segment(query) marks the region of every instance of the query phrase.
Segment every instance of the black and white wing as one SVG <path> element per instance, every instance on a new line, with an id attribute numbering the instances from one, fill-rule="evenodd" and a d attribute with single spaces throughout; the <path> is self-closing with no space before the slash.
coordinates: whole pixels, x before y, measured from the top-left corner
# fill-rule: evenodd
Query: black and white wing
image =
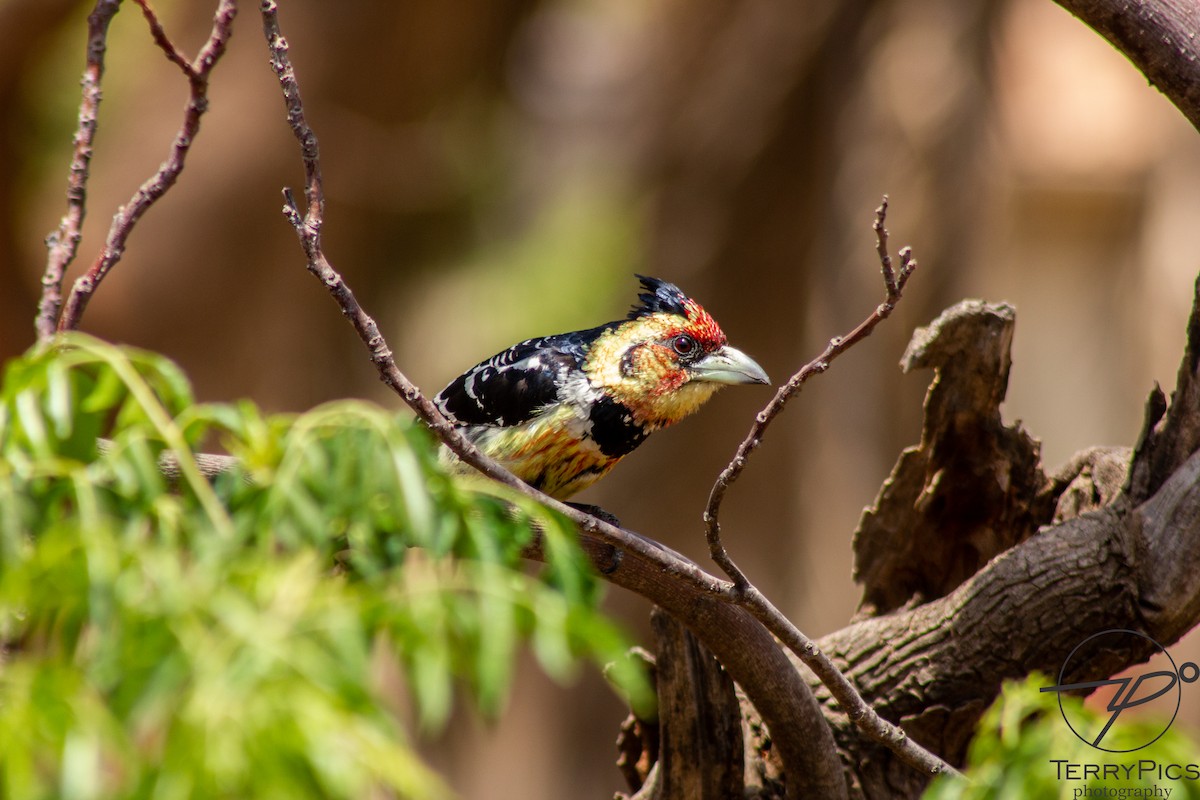
<path id="1" fill-rule="evenodd" d="M 546 408 L 558 402 L 560 388 L 571 374 L 581 370 L 590 343 L 611 326 L 603 326 L 593 329 L 526 340 L 499 353 L 468 370 L 450 383 L 437 396 L 434 402 L 442 412 L 460 425 L 480 425 L 502 427 L 518 425 L 529 420 Z"/>

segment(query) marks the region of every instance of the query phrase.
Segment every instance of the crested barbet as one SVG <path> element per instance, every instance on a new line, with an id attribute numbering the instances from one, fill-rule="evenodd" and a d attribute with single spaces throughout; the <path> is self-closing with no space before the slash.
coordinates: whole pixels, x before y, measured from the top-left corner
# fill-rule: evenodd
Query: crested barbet
<path id="1" fill-rule="evenodd" d="M 650 434 L 693 413 L 723 385 L 770 383 L 767 374 L 751 357 L 727 344 L 726 335 L 705 309 L 670 282 L 637 275 L 645 290 L 626 318 L 585 330 L 525 340 L 469 369 L 443 389 L 434 400 L 438 408 L 478 448 L 527 483 L 557 499 L 565 499 L 598 481 Z M 467 468 L 445 450 L 444 461 L 458 472 Z"/>

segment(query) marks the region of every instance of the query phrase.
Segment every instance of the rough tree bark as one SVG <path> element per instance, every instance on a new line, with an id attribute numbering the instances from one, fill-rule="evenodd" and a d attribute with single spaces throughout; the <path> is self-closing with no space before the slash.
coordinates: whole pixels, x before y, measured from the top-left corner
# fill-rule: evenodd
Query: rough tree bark
<path id="1" fill-rule="evenodd" d="M 1145 432 L 1133 457 L 1130 481 L 1121 487 L 1127 454 L 1118 450 L 1093 450 L 1074 459 L 1062 475 L 1046 479 L 1037 461 L 1006 461 L 986 446 L 997 437 L 978 434 L 978 425 L 955 426 L 973 414 L 944 413 L 957 394 L 962 407 L 976 411 L 982 387 L 999 385 L 987 417 L 996 421 L 1007 369 L 1007 350 L 998 362 L 988 348 L 964 351 L 955 346 L 965 324 L 979 342 L 995 334 L 995 307 L 963 303 L 913 338 L 919 352 L 939 351 L 944 342 L 956 356 L 953 370 L 938 368 L 926 404 L 926 434 L 920 449 L 904 453 L 880 498 L 894 504 L 896 487 L 906 487 L 917 512 L 904 519 L 915 542 L 958 532 L 957 543 L 891 553 L 887 583 L 895 613 L 876 617 L 869 598 L 884 590 L 868 581 L 864 587 L 865 618 L 821 641 L 887 717 L 901 721 L 910 734 L 954 763 L 961 763 L 971 729 L 1004 680 L 1039 670 L 1055 672 L 1075 645 L 1095 631 L 1121 627 L 1143 631 L 1160 642 L 1171 643 L 1200 621 L 1200 582 L 1196 578 L 1200 456 L 1192 456 L 1198 446 L 1197 355 L 1200 350 L 1200 286 L 1199 282 L 1174 402 L 1164 416 L 1165 402 L 1157 388 L 1152 395 Z M 857 773 L 867 796 L 911 796 L 923 783 L 923 778 L 889 763 L 890 757 L 839 733 L 839 744 L 874 767 Z M 938 449 L 979 454 L 981 462 L 965 457 L 954 480 L 955 503 L 920 502 L 944 489 L 944 471 L 928 467 Z M 896 594 L 905 574 L 952 574 L 968 557 L 988 564 L 956 586 L 910 583 L 905 593 Z M 1130 651 L 1091 661 L 1093 679 L 1147 658 L 1147 651 Z M 992 374 L 963 365 L 973 352 L 1000 369 Z M 865 513 L 860 535 L 872 525 L 879 506 Z M 963 506 L 973 509 L 974 527 L 963 527 Z M 990 534 L 999 527 L 1011 532 L 1015 544 Z M 1013 440 L 1021 432 L 1007 428 Z"/>
<path id="2" fill-rule="evenodd" d="M 818 641 L 878 711 L 928 748 L 959 765 L 978 718 L 996 696 L 1002 682 L 1038 670 L 1056 673 L 1072 649 L 1091 633 L 1110 628 L 1133 628 L 1169 645 L 1200 622 L 1200 454 L 1192 455 L 1200 444 L 1200 284 L 1199 280 L 1178 385 L 1169 410 L 1157 388 L 1150 398 L 1146 428 L 1128 471 L 1129 451 L 1100 449 L 1082 454 L 1053 479 L 1043 475 L 1035 442 L 1020 430 L 996 425 L 1006 382 L 1012 309 L 973 302 L 962 303 L 916 334 L 906 365 L 949 363 L 937 368 L 926 405 L 926 429 L 922 445 L 905 452 L 859 531 L 859 551 L 882 563 L 873 547 L 892 547 L 891 538 L 869 539 L 863 532 L 877 530 L 882 508 L 916 506 L 903 522 L 912 541 L 941 542 L 936 546 L 892 550 L 864 587 L 864 609 L 855 623 Z M 899 761 L 891 751 L 867 741 L 832 703 L 828 691 L 796 662 L 795 670 L 806 677 L 832 728 L 850 797 L 874 798 L 916 797 L 929 778 Z M 716 629 L 703 596 L 685 596 L 653 585 L 634 563 L 623 564 L 616 581 L 659 601 L 718 652 L 721 663 L 745 686 L 751 699 L 778 694 L 780 673 L 764 675 L 753 637 L 740 641 L 740 631 Z M 711 736 L 712 724 L 696 725 L 695 697 L 674 692 L 660 697 L 659 723 L 676 748 L 695 750 L 700 744 L 680 745 L 681 728 L 700 740 Z M 1151 653 L 1136 649 L 1096 657 L 1074 680 L 1096 679 L 1146 659 Z M 958 473 L 949 478 L 938 453 L 955 452 Z M 963 337 L 996 343 L 994 347 L 960 348 Z M 1011 444 L 1020 457 L 1006 460 L 996 442 Z M 931 574 L 962 577 L 935 585 L 923 578 Z M 936 500 L 953 483 L 954 503 Z M 795 766 L 783 781 L 795 791 Z M 698 796 L 660 791 L 654 798 Z M 971 525 L 964 524 L 963 507 L 972 507 Z M 882 616 L 873 598 L 888 597 Z M 802 796 L 825 796 L 806 784 Z M 970 574 L 963 565 L 977 561 L 983 567 Z"/>

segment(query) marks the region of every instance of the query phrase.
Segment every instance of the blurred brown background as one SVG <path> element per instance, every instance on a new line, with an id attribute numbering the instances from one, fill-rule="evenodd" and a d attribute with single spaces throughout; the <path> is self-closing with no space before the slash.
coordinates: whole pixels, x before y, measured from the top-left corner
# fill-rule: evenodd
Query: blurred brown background
<path id="1" fill-rule="evenodd" d="M 634 270 L 676 281 L 711 310 L 731 337 L 779 381 L 865 315 L 883 295 L 870 224 L 881 194 L 890 194 L 893 247 L 912 243 L 922 267 L 894 318 L 795 399 L 730 495 L 723 517 L 731 553 L 762 588 L 811 636 L 841 627 L 855 608 L 849 536 L 903 446 L 916 442 L 926 375 L 901 376 L 896 365 L 912 330 L 964 296 L 1013 301 L 1019 313 L 1007 414 L 1040 437 L 1051 470 L 1088 444 L 1132 444 L 1152 382 L 1173 386 L 1197 261 L 1190 228 L 1200 203 L 1200 135 L 1112 49 L 1049 0 L 835 0 L 690 3 L 683 0 L 455 0 L 443 3 L 283 2 L 281 19 L 322 149 L 327 190 L 326 251 L 388 335 L 402 368 L 431 394 L 474 362 L 524 337 L 584 327 L 622 316 L 635 295 Z M 260 32 L 256 3 L 246 3 L 210 92 L 212 104 L 179 185 L 140 222 L 123 260 L 88 309 L 83 328 L 105 338 L 162 351 L 183 364 L 203 401 L 249 397 L 270 410 L 302 410 L 334 397 L 367 397 L 394 408 L 357 339 L 304 265 L 294 237 L 279 212 L 281 186 L 301 187 L 302 173 Z M 0 0 L 0 358 L 29 346 L 47 235 L 61 217 L 89 2 Z M 516 685 L 509 712 L 494 726 L 463 715 L 446 736 L 422 746 L 466 799 L 606 797 L 620 786 L 612 745 L 623 710 L 594 674 L 557 688 L 532 667 Z M 153 45 L 136 7 L 129 3 L 113 24 L 84 241 L 71 280 L 95 257 L 114 211 L 159 164 L 180 121 L 186 84 Z M 585 499 L 703 562 L 700 513 L 710 485 L 770 393 L 747 388 L 719 395 L 698 417 L 651 440 Z M 213 3 L 161 3 L 160 14 L 179 44 L 193 54 L 208 32 Z M 609 604 L 642 636 L 647 607 L 614 591 Z M 1185 697 L 1182 714 L 1200 721 L 1200 697 Z M 1197 647 L 1183 643 L 1172 652 L 1197 661 Z"/>

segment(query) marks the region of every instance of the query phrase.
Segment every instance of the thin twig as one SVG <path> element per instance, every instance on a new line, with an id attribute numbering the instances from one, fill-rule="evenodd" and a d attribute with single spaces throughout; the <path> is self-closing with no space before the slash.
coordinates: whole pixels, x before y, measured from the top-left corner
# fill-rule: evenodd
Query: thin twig
<path id="1" fill-rule="evenodd" d="M 150 29 L 151 35 L 155 42 L 163 51 L 169 60 L 180 68 L 189 79 L 196 75 L 196 71 L 174 44 L 167 35 L 156 14 L 149 4 L 148 0 L 133 0 L 141 9 Z"/>
<path id="2" fill-rule="evenodd" d="M 754 588 L 747 592 L 734 583 L 717 578 L 692 563 L 642 537 L 566 505 L 529 486 L 469 442 L 396 366 L 392 353 L 374 320 L 362 309 L 349 287 L 324 255 L 321 243 L 324 203 L 317 137 L 307 122 L 296 76 L 288 54 L 289 47 L 279 28 L 276 0 L 261 0 L 263 27 L 274 71 L 280 83 L 291 128 L 301 146 L 306 176 L 307 211 L 302 214 L 290 189 L 285 189 L 283 213 L 295 230 L 306 256 L 306 268 L 323 283 L 366 346 L 380 376 L 453 453 L 483 474 L 555 510 L 575 523 L 582 533 L 658 566 L 663 574 L 717 599 L 745 607 L 818 675 L 851 718 L 876 741 L 885 744 L 912 766 L 930 773 L 955 772 L 951 766 L 905 737 L 903 732 L 878 716 L 825 655 Z"/>
<path id="3" fill-rule="evenodd" d="M 719 518 L 720 508 L 729 487 L 743 472 L 749 455 L 759 446 L 769 425 L 782 411 L 786 404 L 810 378 L 826 370 L 834 359 L 871 334 L 875 327 L 892 313 L 908 279 L 917 266 L 908 247 L 900 250 L 901 268 L 897 274 L 887 251 L 887 231 L 884 226 L 888 200 L 885 195 L 876 213 L 875 228 L 886 292 L 885 300 L 864 320 L 845 336 L 831 339 L 821 354 L 803 366 L 782 386 L 764 409 L 757 414 L 749 432 L 737 449 L 734 456 L 715 481 L 703 517 L 711 557 L 733 580 L 736 586 L 745 587 L 749 585 L 745 575 L 730 558 L 721 540 Z"/>
<path id="4" fill-rule="evenodd" d="M 873 227 L 876 234 L 876 248 L 880 261 L 882 273 L 888 298 L 900 299 L 900 291 L 888 247 L 888 241 L 889 235 L 885 225 L 888 197 L 884 195 L 880 206 L 877 210 Z"/>
<path id="5" fill-rule="evenodd" d="M 727 489 L 741 474 L 751 453 L 758 447 L 767 428 L 807 380 L 827 369 L 832 360 L 869 335 L 877 325 L 891 314 L 917 264 L 907 246 L 899 252 L 901 268 L 896 272 L 888 251 L 888 234 L 885 225 L 888 200 L 885 195 L 876 213 L 874 227 L 886 293 L 885 300 L 869 316 L 845 336 L 832 339 L 820 355 L 805 365 L 782 386 L 767 406 L 756 416 L 749 433 L 738 448 L 733 458 L 714 483 L 703 518 L 711 557 L 732 580 L 734 601 L 751 612 L 818 676 L 853 722 L 872 739 L 890 748 L 907 763 L 931 774 L 956 771 L 943 760 L 906 737 L 903 730 L 882 718 L 865 701 L 846 677 L 818 647 L 789 620 L 755 587 L 727 553 L 720 536 L 719 511 Z"/>
<path id="6" fill-rule="evenodd" d="M 108 26 L 120 7 L 120 0 L 98 0 L 88 19 L 88 37 L 86 63 L 81 82 L 82 89 L 77 128 L 73 138 L 74 149 L 70 167 L 67 192 L 67 211 L 56 230 L 47 235 L 48 259 L 42 282 L 43 287 L 35 323 L 38 339 L 44 341 L 53 337 L 62 303 L 62 285 L 67 268 L 75 258 L 82 235 L 82 226 L 86 213 L 86 191 L 97 123 L 98 110 L 102 95 L 101 84 L 104 71 Z"/>
<path id="7" fill-rule="evenodd" d="M 175 137 L 168 157 L 151 178 L 140 186 L 127 204 L 119 208 L 113 219 L 105 244 L 99 256 L 86 273 L 75 282 L 57 324 L 57 330 L 72 330 L 77 328 L 88 303 L 99 285 L 121 258 L 128 238 L 139 219 L 173 186 L 184 167 L 187 155 L 199 131 L 201 118 L 208 107 L 207 90 L 211 73 L 225 51 L 232 32 L 232 24 L 237 11 L 236 0 L 219 0 L 210 35 L 206 43 L 192 62 L 187 62 L 166 36 L 147 0 L 136 0 L 149 24 L 152 36 L 171 62 L 179 65 L 189 80 L 189 97 L 181 126 Z"/>

